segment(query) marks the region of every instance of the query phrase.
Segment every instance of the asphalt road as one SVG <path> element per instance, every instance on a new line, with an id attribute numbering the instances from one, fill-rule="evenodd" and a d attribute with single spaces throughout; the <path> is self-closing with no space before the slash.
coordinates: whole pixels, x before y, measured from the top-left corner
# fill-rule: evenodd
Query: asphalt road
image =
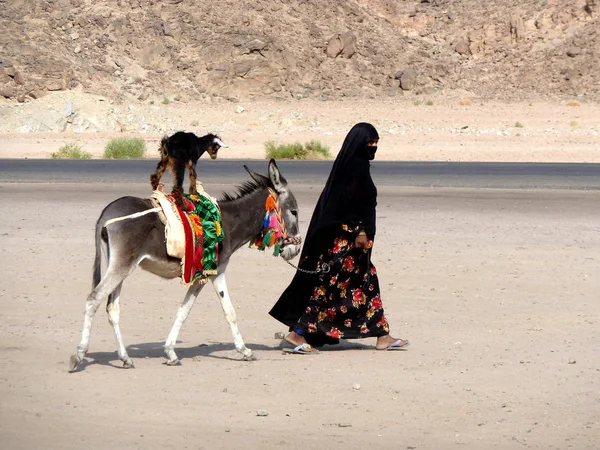
<path id="1" fill-rule="evenodd" d="M 469 163 L 447 162 L 402 162 L 376 161 L 372 164 L 372 173 L 377 185 L 407 187 L 447 187 L 464 188 L 600 190 L 600 164 L 564 163 Z M 89 183 L 148 183 L 149 174 L 154 171 L 157 160 L 62 160 L 40 159 L 0 159 L 0 182 Z M 246 163 L 253 171 L 266 174 L 267 161 L 255 160 L 229 160 L 202 160 L 197 167 L 199 178 L 206 184 L 236 184 L 248 179 L 242 166 Z M 304 184 L 322 186 L 325 182 L 332 165 L 332 161 L 279 161 L 278 166 L 290 184 Z M 165 181 L 169 183 L 170 177 L 165 176 Z"/>

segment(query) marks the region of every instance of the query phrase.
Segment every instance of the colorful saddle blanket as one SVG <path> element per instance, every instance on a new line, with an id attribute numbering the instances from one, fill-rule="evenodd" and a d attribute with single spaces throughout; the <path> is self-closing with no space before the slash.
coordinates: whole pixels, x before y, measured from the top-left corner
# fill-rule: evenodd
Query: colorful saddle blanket
<path id="1" fill-rule="evenodd" d="M 225 238 L 221 223 L 221 214 L 217 202 L 207 194 L 201 191 L 198 195 L 184 194 L 184 202 L 188 211 L 182 211 L 176 204 L 172 196 L 159 191 L 155 191 L 152 198 L 158 201 L 161 206 L 166 217 L 165 224 L 165 230 L 167 241 L 167 254 L 181 259 L 182 273 L 181 277 L 183 285 L 188 285 L 198 280 L 202 283 L 207 282 L 209 277 L 217 273 L 220 244 Z"/>

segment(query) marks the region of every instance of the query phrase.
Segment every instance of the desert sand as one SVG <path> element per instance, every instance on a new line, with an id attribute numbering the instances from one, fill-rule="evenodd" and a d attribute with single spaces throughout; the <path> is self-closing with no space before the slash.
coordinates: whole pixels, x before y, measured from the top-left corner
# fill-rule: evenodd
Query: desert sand
<path id="1" fill-rule="evenodd" d="M 0 158 L 48 158 L 64 144 L 74 142 L 95 157 L 101 157 L 109 139 L 120 137 L 143 137 L 147 144 L 147 158 L 157 158 L 158 142 L 163 135 L 184 129 L 202 135 L 210 132 L 217 133 L 231 148 L 220 151 L 219 158 L 261 159 L 265 157 L 264 142 L 289 143 L 317 140 L 328 146 L 334 158 L 349 129 L 360 120 L 375 124 L 381 136 L 377 160 L 435 161 L 571 162 L 600 162 L 600 104 L 571 101 L 502 103 L 436 96 L 415 98 L 391 98 L 330 101 L 307 100 L 288 102 L 272 100 L 235 103 L 223 101 L 150 105 L 146 103 L 116 104 L 103 97 L 75 92 L 59 92 L 23 104 L 0 102 Z"/>
<path id="2" fill-rule="evenodd" d="M 274 257 L 245 247 L 234 256 L 228 270 L 229 287 L 245 342 L 259 357 L 254 363 L 239 360 L 216 296 L 209 286 L 202 292 L 175 348 L 184 365 L 166 367 L 161 349 L 185 290 L 178 280 L 165 281 L 138 270 L 126 282 L 122 293 L 121 328 L 136 369 L 122 370 L 112 332 L 102 307 L 96 316 L 87 362 L 78 373 L 68 374 L 68 360 L 79 342 L 86 296 L 90 290 L 94 223 L 105 204 L 122 195 L 149 195 L 146 184 L 106 185 L 0 183 L 0 231 L 2 320 L 0 324 L 0 435 L 3 449 L 158 448 L 229 449 L 377 448 L 388 449 L 597 449 L 600 445 L 600 362 L 598 293 L 600 289 L 600 193 L 579 191 L 433 189 L 380 187 L 374 262 L 380 274 L 384 307 L 394 335 L 410 339 L 413 345 L 405 352 L 378 352 L 372 340 L 345 343 L 312 356 L 283 354 L 274 335 L 286 329 L 266 314 L 293 276 L 293 269 Z M 239 114 L 229 102 L 196 111 L 161 106 L 160 114 L 146 116 L 154 132 L 100 130 L 96 132 L 17 132 L 13 122 L 0 137 L 0 157 L 45 158 L 65 142 L 78 141 L 98 158 L 109 136 L 140 135 L 148 139 L 149 155 L 161 134 L 181 128 L 218 132 L 232 147 L 221 151 L 220 157 L 264 158 L 262 144 L 269 139 L 288 142 L 318 139 L 331 146 L 334 155 L 351 124 L 364 119 L 376 123 L 381 133 L 379 159 L 475 161 L 600 161 L 598 106 L 569 107 L 561 104 L 425 105 L 371 101 L 358 103 L 308 103 L 249 105 Z M 304 233 L 320 186 L 293 185 L 300 204 L 302 229 Z M 27 115 L 2 109 L 5 123 Z"/>
<path id="3" fill-rule="evenodd" d="M 380 188 L 378 233 L 373 258 L 380 274 L 384 304 L 394 334 L 412 340 L 407 352 L 376 352 L 373 340 L 353 341 L 311 356 L 282 354 L 274 334 L 286 330 L 266 313 L 293 276 L 293 270 L 282 260 L 246 247 L 233 256 L 228 273 L 229 287 L 245 342 L 259 357 L 254 363 L 239 360 L 216 296 L 209 286 L 202 292 L 175 348 L 184 365 L 165 367 L 161 349 L 185 290 L 178 280 L 166 281 L 138 270 L 126 281 L 122 294 L 121 326 L 135 370 L 123 370 L 116 354 L 113 335 L 102 307 L 96 316 L 87 362 L 79 373 L 68 374 L 68 359 L 79 342 L 85 299 L 90 289 L 94 223 L 103 206 L 120 195 L 148 195 L 146 185 L 1 184 L 0 212 L 2 321 L 0 325 L 0 399 L 0 431 L 3 449 L 71 449 L 90 448 L 299 449 L 303 448 L 464 449 L 597 449 L 600 442 L 600 349 L 598 342 L 600 273 L 599 192 Z M 300 205 L 303 231 L 318 193 L 308 185 L 293 186 Z M 257 416 L 258 409 L 267 410 L 268 416 Z"/>

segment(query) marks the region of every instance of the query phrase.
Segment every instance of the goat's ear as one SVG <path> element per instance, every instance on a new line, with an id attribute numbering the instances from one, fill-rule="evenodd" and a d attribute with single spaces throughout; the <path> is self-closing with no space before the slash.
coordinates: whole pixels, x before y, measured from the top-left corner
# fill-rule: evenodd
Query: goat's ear
<path id="1" fill-rule="evenodd" d="M 274 159 L 271 159 L 269 163 L 269 177 L 273 186 L 277 192 L 282 192 L 286 189 L 287 185 L 287 181 L 280 172 L 278 168 Z"/>
<path id="2" fill-rule="evenodd" d="M 262 184 L 266 182 L 268 185 L 269 179 L 269 178 L 261 174 L 254 172 L 245 165 L 244 164 L 244 168 L 249 174 L 257 183 Z"/>

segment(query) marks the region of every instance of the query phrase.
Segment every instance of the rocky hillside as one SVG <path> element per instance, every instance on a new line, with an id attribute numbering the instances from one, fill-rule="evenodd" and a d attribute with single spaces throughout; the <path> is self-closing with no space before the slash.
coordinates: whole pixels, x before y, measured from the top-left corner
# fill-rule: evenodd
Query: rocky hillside
<path id="1" fill-rule="evenodd" d="M 148 102 L 197 100 L 214 96 L 229 99 L 256 97 L 305 98 L 369 97 L 403 95 L 424 96 L 440 92 L 447 96 L 465 96 L 484 99 L 565 98 L 600 99 L 600 6 L 596 0 L 500 0 L 488 3 L 477 0 L 357 0 L 335 1 L 307 0 L 128 0 L 0 0 L 0 96 L 20 102 L 60 90 L 79 90 L 121 100 L 138 100 Z"/>

